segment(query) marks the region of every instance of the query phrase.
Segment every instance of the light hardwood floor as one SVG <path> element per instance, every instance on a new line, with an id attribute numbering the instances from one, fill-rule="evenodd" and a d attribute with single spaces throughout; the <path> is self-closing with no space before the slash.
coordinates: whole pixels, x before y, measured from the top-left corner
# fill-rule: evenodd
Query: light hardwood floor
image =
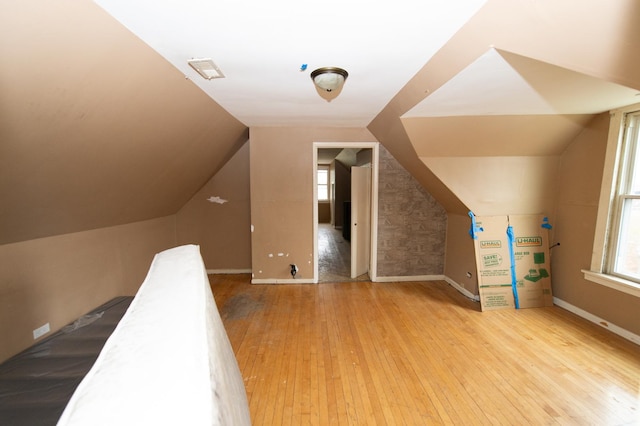
<path id="1" fill-rule="evenodd" d="M 640 425 L 640 347 L 557 307 L 480 312 L 478 304 L 466 298 L 444 282 L 380 283 L 356 282 L 310 285 L 251 285 L 248 275 L 210 275 L 211 287 L 243 375 L 254 425 L 389 425 L 474 424 L 537 425 Z"/>

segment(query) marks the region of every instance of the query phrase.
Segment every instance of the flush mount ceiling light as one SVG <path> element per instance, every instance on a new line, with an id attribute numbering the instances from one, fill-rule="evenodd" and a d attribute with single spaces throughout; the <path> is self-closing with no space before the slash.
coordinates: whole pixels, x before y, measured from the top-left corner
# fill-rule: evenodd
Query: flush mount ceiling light
<path id="1" fill-rule="evenodd" d="M 225 76 L 214 62 L 210 59 L 194 59 L 188 61 L 188 64 L 195 70 L 204 78 L 208 80 L 219 78 L 224 78 Z"/>
<path id="2" fill-rule="evenodd" d="M 318 89 L 327 92 L 338 92 L 341 90 L 348 75 L 346 70 L 336 67 L 324 67 L 314 70 L 311 74 L 311 78 Z"/>

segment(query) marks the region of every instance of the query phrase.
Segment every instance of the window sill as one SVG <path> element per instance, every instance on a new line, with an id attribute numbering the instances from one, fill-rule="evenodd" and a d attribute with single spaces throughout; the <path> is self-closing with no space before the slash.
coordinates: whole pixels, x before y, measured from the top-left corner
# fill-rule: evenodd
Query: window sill
<path id="1" fill-rule="evenodd" d="M 640 297 L 640 285 L 631 281 L 613 276 L 587 270 L 582 270 L 585 279 L 634 296 L 636 297 Z"/>

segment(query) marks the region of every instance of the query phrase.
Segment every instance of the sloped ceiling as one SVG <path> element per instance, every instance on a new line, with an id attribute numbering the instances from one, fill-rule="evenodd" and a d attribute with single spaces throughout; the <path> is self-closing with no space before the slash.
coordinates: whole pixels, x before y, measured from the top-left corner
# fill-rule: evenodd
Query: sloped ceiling
<path id="1" fill-rule="evenodd" d="M 1 3 L 0 19 L 0 208 L 0 244 L 138 221 L 175 213 L 247 140 L 247 126 L 364 126 L 451 212 L 466 213 L 468 207 L 422 160 L 439 156 L 554 155 L 561 151 L 594 113 L 627 101 L 640 86 L 640 30 L 640 4 L 636 1 L 475 0 L 462 3 L 435 1 L 367 2 L 356 0 L 324 6 L 296 1 L 185 1 L 63 0 L 59 1 L 27 0 Z M 328 103 L 313 90 L 308 72 L 318 66 L 343 66 L 350 74 L 343 92 Z M 185 60 L 202 56 L 213 58 L 228 77 L 205 82 L 188 67 Z"/>
<path id="2" fill-rule="evenodd" d="M 491 48 L 401 117 L 418 157 L 501 156 L 520 156 L 559 155 L 591 119 L 593 115 L 640 101 L 640 91 L 526 57 Z"/>
<path id="3" fill-rule="evenodd" d="M 624 106 L 637 101 L 640 97 L 637 90 L 535 59 L 489 47 L 487 51 L 406 113 L 402 117 L 426 117 L 512 115 L 595 114 Z"/>
<path id="4" fill-rule="evenodd" d="M 3 2 L 0 18 L 0 150 L 0 244 L 133 222 L 175 213 L 227 160 L 247 139 L 247 128 L 207 96 L 166 61 L 93 3 L 73 0 L 52 2 L 27 0 L 18 2 Z"/>
<path id="5" fill-rule="evenodd" d="M 165 58 L 213 99 L 247 126 L 321 126 L 364 127 L 429 59 L 487 0 L 467 0 L 460 2 L 397 0 L 392 2 L 355 0 L 324 3 L 315 3 L 297 0 L 233 0 L 223 1 L 189 0 L 185 1 L 161 0 L 94 0 L 103 8 Z M 340 95 L 329 103 L 317 94 L 310 78 L 311 70 L 328 65 L 344 68 L 350 74 Z M 192 58 L 211 58 L 220 68 L 226 78 L 207 81 L 194 72 L 186 63 Z"/>
<path id="6" fill-rule="evenodd" d="M 63 0 L 59 1 L 29 0 L 0 3 L 0 82 L 2 89 L 0 100 L 0 242 L 2 244 L 127 223 L 173 214 L 219 169 L 247 138 L 249 125 L 365 126 L 384 105 L 485 1 L 471 0 L 463 6 L 433 1 L 418 3 L 406 0 L 397 3 L 343 2 L 327 8 L 296 1 L 173 1 Z M 342 96 L 328 103 L 317 94 L 308 75 L 315 66 L 341 65 L 351 72 Z M 187 66 L 187 59 L 210 55 L 228 76 L 223 80 L 205 81 Z M 404 11 L 394 30 L 388 18 L 400 8 Z M 403 39 L 422 39 L 420 46 L 402 44 Z"/>
<path id="7" fill-rule="evenodd" d="M 468 170 L 470 163 L 478 169 L 516 169 L 524 157 L 559 156 L 596 114 L 621 106 L 640 102 L 640 55 L 631 54 L 640 49 L 640 3 L 629 0 L 612 3 L 573 1 L 528 1 L 490 0 L 407 84 L 367 127 L 407 169 L 451 212 L 462 214 L 474 208 L 459 188 L 477 188 L 471 180 L 463 181 L 451 170 Z M 502 191 L 518 198 L 522 192 L 509 189 L 507 173 L 492 181 L 502 183 L 483 194 L 470 194 L 486 209 Z M 549 208 L 549 193 L 543 197 L 532 192 L 532 199 L 520 202 L 522 209 L 538 213 L 540 208 Z M 544 171 L 554 174 L 548 167 L 555 160 L 546 160 Z M 542 161 L 532 158 L 527 163 L 532 167 Z"/>

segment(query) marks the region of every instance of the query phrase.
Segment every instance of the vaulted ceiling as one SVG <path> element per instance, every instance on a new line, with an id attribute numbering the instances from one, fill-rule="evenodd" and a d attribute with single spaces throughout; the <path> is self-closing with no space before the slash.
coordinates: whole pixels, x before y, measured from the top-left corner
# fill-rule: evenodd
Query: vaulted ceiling
<path id="1" fill-rule="evenodd" d="M 640 7 L 636 1 L 471 0 L 466 2 L 418 1 L 381 2 L 347 1 L 324 6 L 296 1 L 188 1 L 60 0 L 27 0 L 0 4 L 0 216 L 0 244 L 137 221 L 175 213 L 247 140 L 249 126 L 307 126 L 366 127 L 450 211 L 464 212 L 468 208 L 428 166 L 430 157 L 537 156 L 558 155 L 595 114 L 640 100 L 640 56 Z M 341 66 L 351 73 L 341 94 L 329 103 L 313 89 L 308 72 L 319 66 Z M 211 57 L 227 76 L 223 79 L 204 80 L 186 65 L 188 58 Z"/>

